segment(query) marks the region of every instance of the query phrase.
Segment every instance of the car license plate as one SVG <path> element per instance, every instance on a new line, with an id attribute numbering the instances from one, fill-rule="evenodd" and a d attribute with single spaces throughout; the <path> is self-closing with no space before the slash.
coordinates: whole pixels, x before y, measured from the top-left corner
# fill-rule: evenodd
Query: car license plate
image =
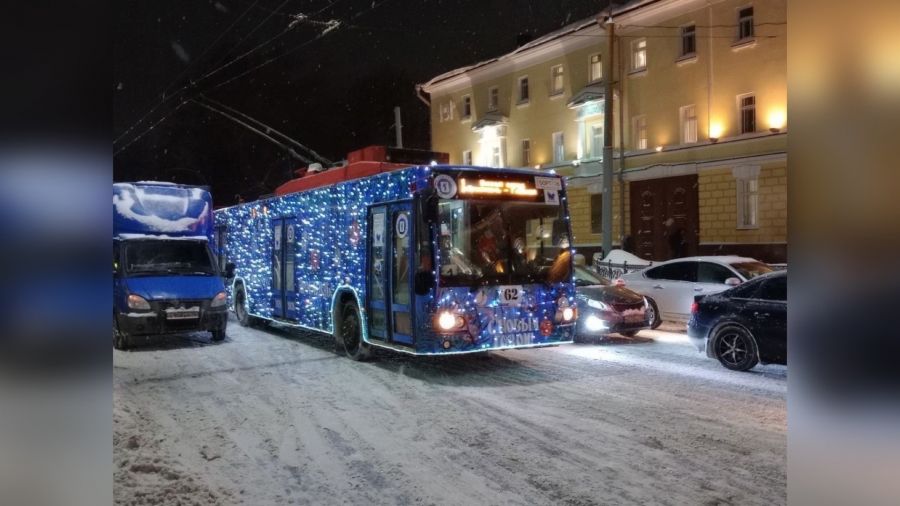
<path id="1" fill-rule="evenodd" d="M 195 319 L 199 318 L 199 307 L 194 307 L 192 308 L 180 308 L 176 309 L 170 308 L 165 310 L 167 320 L 176 320 Z"/>

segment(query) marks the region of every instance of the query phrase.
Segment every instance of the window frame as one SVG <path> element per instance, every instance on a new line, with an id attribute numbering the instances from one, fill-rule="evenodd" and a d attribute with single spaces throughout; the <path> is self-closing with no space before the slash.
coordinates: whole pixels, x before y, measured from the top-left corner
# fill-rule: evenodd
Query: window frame
<path id="1" fill-rule="evenodd" d="M 560 131 L 552 132 L 552 139 L 553 159 L 554 163 L 560 163 L 565 161 L 565 143 L 564 132 Z M 557 138 L 559 140 L 557 143 Z"/>
<path id="2" fill-rule="evenodd" d="M 736 101 L 738 114 L 738 131 L 740 135 L 753 134 L 757 132 L 756 103 L 756 94 L 751 92 L 751 93 L 740 94 L 736 97 Z M 752 110 L 753 115 L 752 120 L 752 130 L 745 130 L 745 121 L 744 112 Z M 752 106 L 745 106 L 743 102 L 749 98 L 753 100 Z"/>
<path id="3" fill-rule="evenodd" d="M 520 76 L 517 80 L 517 105 L 526 104 L 530 102 L 530 83 L 527 75 L 523 75 L 525 76 Z M 524 84 L 525 96 L 523 96 L 523 82 Z"/>
<path id="4" fill-rule="evenodd" d="M 636 73 L 646 71 L 648 66 L 647 43 L 647 38 L 640 38 L 631 42 L 631 72 Z M 643 64 L 640 66 L 637 65 L 637 56 L 639 53 L 643 53 Z"/>
<path id="5" fill-rule="evenodd" d="M 690 104 L 679 107 L 679 111 L 681 144 L 693 144 L 698 142 L 699 138 L 699 122 L 696 110 L 696 104 Z M 693 139 L 689 140 L 687 133 L 687 121 L 691 118 L 693 119 Z M 687 113 L 689 110 L 693 110 L 693 116 L 688 118 Z"/>
<path id="6" fill-rule="evenodd" d="M 648 142 L 646 115 L 644 113 L 640 115 L 636 115 L 632 117 L 632 145 L 634 150 L 644 150 L 648 149 L 649 141 Z M 640 137 L 642 133 L 644 137 Z"/>
<path id="7" fill-rule="evenodd" d="M 526 138 L 521 140 L 520 144 L 522 161 L 522 166 L 531 166 L 531 143 L 530 139 Z"/>
<path id="8" fill-rule="evenodd" d="M 744 230 L 759 229 L 759 178 L 757 177 L 740 178 L 736 180 L 736 201 L 737 229 Z"/>
<path id="9" fill-rule="evenodd" d="M 564 64 L 557 64 L 550 67 L 550 79 L 549 94 L 551 97 L 555 96 L 559 96 L 563 94 L 565 89 L 565 79 Z M 560 81 L 558 90 L 555 86 L 557 75 L 558 75 Z M 560 72 L 557 74 L 557 68 Z"/>
<path id="10" fill-rule="evenodd" d="M 461 97 L 462 111 L 460 116 L 460 120 L 463 121 L 470 120 L 472 117 L 472 94 L 466 94 Z"/>
<path id="11" fill-rule="evenodd" d="M 602 53 L 598 53 L 590 54 L 589 59 L 589 71 L 588 75 L 590 84 L 598 83 L 603 80 Z M 599 76 L 595 76 L 594 73 L 595 63 L 599 65 Z M 597 58 L 597 62 L 593 62 L 595 57 Z"/>
<path id="12" fill-rule="evenodd" d="M 473 165 L 472 150 L 463 150 L 462 153 L 462 159 L 463 165 L 469 165 L 469 166 Z"/>
<path id="13" fill-rule="evenodd" d="M 737 30 L 735 42 L 751 41 L 755 39 L 755 13 L 753 5 L 745 5 L 737 8 Z M 745 33 L 744 29 L 746 21 L 749 21 L 749 30 Z M 745 16 L 744 12 L 748 10 L 750 11 L 749 16 Z"/>
<path id="14" fill-rule="evenodd" d="M 688 58 L 697 55 L 696 23 L 690 23 L 680 27 L 681 43 L 679 58 Z M 692 51 L 686 51 L 686 44 L 689 39 L 692 47 Z M 690 30 L 689 34 L 686 32 Z"/>
<path id="15" fill-rule="evenodd" d="M 499 92 L 499 86 L 492 86 L 488 88 L 488 103 L 487 108 L 488 112 L 495 112 L 499 110 L 500 97 Z"/>

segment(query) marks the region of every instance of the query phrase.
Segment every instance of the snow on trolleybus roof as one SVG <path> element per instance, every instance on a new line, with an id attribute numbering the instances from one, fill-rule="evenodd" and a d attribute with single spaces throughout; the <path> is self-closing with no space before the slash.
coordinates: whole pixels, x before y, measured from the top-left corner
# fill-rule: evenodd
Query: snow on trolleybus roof
<path id="1" fill-rule="evenodd" d="M 131 238 L 139 236 L 177 237 L 181 238 L 202 236 L 210 239 L 212 232 L 212 199 L 208 190 L 203 187 L 182 185 L 171 183 L 138 182 L 134 183 L 113 183 L 113 228 L 114 236 L 122 238 Z"/>

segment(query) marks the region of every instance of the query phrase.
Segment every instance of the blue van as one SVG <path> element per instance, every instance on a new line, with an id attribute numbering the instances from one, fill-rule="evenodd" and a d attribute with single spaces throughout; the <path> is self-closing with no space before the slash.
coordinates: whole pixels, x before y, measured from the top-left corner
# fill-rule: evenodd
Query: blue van
<path id="1" fill-rule="evenodd" d="M 157 182 L 113 183 L 113 320 L 115 349 L 125 349 L 140 342 L 145 342 L 155 335 L 196 331 L 210 331 L 214 341 L 224 340 L 227 320 L 226 294 L 221 273 L 212 250 L 213 230 L 212 198 L 205 188 Z"/>

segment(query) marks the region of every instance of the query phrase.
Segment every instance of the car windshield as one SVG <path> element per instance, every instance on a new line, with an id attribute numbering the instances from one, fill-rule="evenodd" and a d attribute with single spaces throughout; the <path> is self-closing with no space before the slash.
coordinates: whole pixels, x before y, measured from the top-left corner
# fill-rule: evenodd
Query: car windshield
<path id="1" fill-rule="evenodd" d="M 215 275 L 216 273 L 209 250 L 205 242 L 186 240 L 135 240 L 126 244 L 125 259 L 125 270 L 128 275 L 160 275 L 165 274 L 186 275 Z"/>
<path id="2" fill-rule="evenodd" d="M 440 243 L 440 272 L 442 284 L 455 286 L 490 283 L 529 283 L 542 282 L 553 283 L 566 280 L 570 274 L 571 258 L 567 228 L 562 206 L 538 202 L 447 199 L 439 201 Z"/>
<path id="3" fill-rule="evenodd" d="M 767 265 L 761 262 L 739 262 L 730 264 L 732 268 L 738 271 L 745 279 L 749 280 L 768 273 L 773 272 L 773 269 Z"/>
<path id="4" fill-rule="evenodd" d="M 610 280 L 596 274 L 587 268 L 582 266 L 574 266 L 574 278 L 576 286 L 582 286 L 603 285 L 608 286 L 612 284 Z"/>

